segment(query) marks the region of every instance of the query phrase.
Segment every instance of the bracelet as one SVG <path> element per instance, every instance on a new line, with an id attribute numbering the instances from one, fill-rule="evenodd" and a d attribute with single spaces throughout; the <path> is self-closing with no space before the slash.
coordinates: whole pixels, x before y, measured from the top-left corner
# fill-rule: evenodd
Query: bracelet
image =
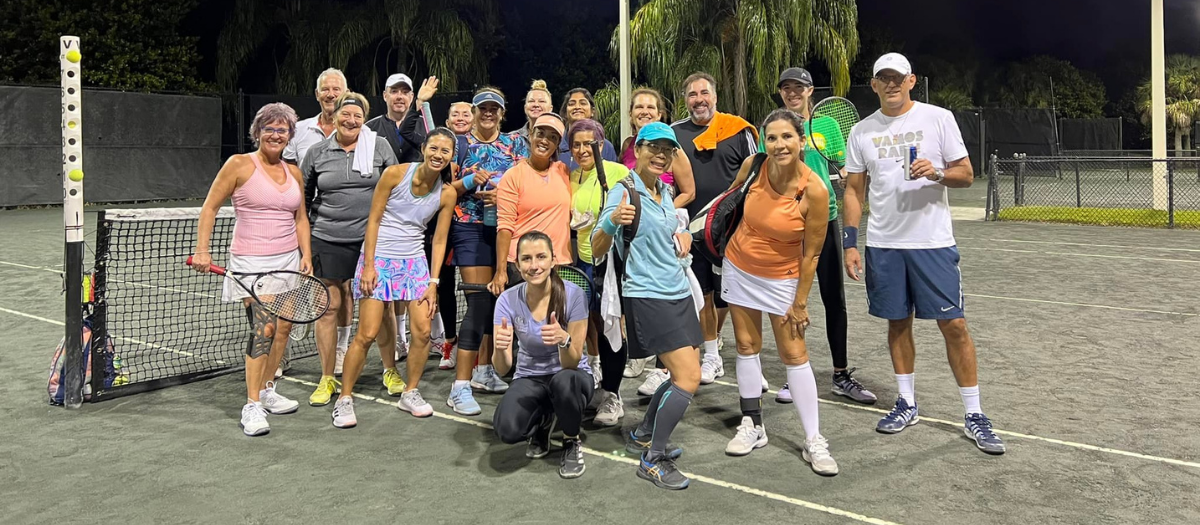
<path id="1" fill-rule="evenodd" d="M 843 228 L 843 249 L 857 248 L 858 228 L 851 226 L 847 226 Z"/>
<path id="2" fill-rule="evenodd" d="M 570 347 L 571 343 L 571 337 L 569 333 L 568 332 L 567 338 L 562 342 L 557 345 L 560 348 L 565 349 Z"/>
<path id="3" fill-rule="evenodd" d="M 438 278 L 430 278 L 429 281 L 431 284 L 435 285 L 435 286 L 440 284 L 440 279 Z"/>

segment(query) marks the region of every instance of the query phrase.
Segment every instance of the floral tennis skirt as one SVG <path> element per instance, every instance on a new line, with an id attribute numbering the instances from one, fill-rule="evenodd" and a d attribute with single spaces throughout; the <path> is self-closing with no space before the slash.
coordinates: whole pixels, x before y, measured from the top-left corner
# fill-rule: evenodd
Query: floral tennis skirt
<path id="1" fill-rule="evenodd" d="M 353 293 L 356 300 L 368 298 L 386 302 L 397 301 L 410 301 L 418 299 L 424 294 L 429 284 L 430 274 L 427 261 L 424 256 L 410 259 L 375 257 L 375 267 L 378 277 L 373 293 L 368 297 L 363 294 L 361 287 L 361 275 L 364 268 L 364 256 L 360 255 L 353 282 Z"/>

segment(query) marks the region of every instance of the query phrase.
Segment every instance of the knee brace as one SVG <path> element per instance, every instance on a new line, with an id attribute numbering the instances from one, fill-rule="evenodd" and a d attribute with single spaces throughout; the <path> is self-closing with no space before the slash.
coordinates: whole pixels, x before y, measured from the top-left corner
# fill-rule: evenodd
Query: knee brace
<path id="1" fill-rule="evenodd" d="M 459 332 L 459 348 L 468 351 L 479 351 L 484 335 L 491 335 L 493 330 L 494 298 L 490 293 L 484 292 L 467 293 L 465 299 L 467 307 Z"/>
<path id="2" fill-rule="evenodd" d="M 248 342 L 246 350 L 246 355 L 253 359 L 269 354 L 274 340 L 275 316 L 257 303 L 253 303 L 246 307 L 247 318 L 251 328 L 251 333 L 248 338 Z"/>

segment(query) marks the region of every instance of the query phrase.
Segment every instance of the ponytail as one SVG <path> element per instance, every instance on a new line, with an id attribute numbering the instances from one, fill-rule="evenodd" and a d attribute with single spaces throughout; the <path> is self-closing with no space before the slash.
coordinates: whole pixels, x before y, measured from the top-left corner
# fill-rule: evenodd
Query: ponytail
<path id="1" fill-rule="evenodd" d="M 566 306 L 566 292 L 565 285 L 557 268 L 552 269 L 550 277 L 551 289 L 548 310 L 557 314 L 557 319 L 563 330 L 567 329 Z"/>

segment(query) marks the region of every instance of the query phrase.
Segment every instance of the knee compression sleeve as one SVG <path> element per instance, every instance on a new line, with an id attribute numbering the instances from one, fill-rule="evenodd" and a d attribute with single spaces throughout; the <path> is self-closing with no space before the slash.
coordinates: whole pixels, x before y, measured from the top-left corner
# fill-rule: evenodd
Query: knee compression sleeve
<path id="1" fill-rule="evenodd" d="M 494 297 L 489 293 L 485 292 L 467 293 L 465 297 L 467 309 L 459 331 L 459 349 L 467 351 L 479 351 L 484 335 L 491 335 L 493 326 Z"/>
<path id="2" fill-rule="evenodd" d="M 246 307 L 247 317 L 251 328 L 246 351 L 246 355 L 253 359 L 269 354 L 274 339 L 275 317 L 256 302 Z"/>

